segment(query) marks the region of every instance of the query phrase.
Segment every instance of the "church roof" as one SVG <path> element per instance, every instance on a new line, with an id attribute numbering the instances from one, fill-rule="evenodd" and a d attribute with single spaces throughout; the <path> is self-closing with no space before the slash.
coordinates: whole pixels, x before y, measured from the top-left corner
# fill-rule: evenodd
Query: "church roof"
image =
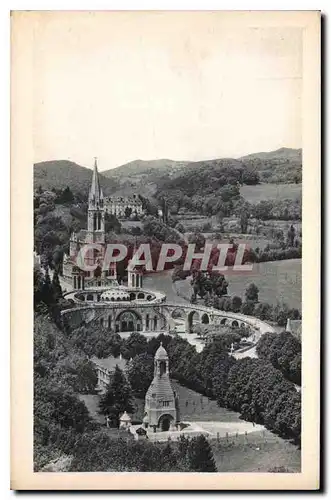
<path id="1" fill-rule="evenodd" d="M 166 351 L 161 342 L 159 347 L 157 351 L 156 352 L 155 357 L 156 361 L 158 359 L 168 359 L 168 356 Z"/>

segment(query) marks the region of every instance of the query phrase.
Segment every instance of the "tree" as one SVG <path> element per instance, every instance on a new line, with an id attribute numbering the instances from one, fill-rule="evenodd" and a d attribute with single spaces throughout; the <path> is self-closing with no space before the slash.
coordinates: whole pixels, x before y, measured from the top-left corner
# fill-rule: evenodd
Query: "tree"
<path id="1" fill-rule="evenodd" d="M 245 315 L 252 316 L 254 312 L 255 306 L 255 302 L 251 300 L 246 300 L 242 305 L 241 309 L 241 313 Z"/>
<path id="2" fill-rule="evenodd" d="M 205 245 L 205 238 L 203 234 L 199 232 L 195 232 L 188 235 L 188 242 L 191 244 L 195 244 L 197 250 L 201 250 Z"/>
<path id="3" fill-rule="evenodd" d="M 214 458 L 211 447 L 204 435 L 199 436 L 195 437 L 190 441 L 188 452 L 190 467 L 190 469 L 196 472 L 217 472 Z"/>
<path id="4" fill-rule="evenodd" d="M 254 315 L 262 320 L 272 320 L 273 316 L 273 306 L 267 303 L 257 303 L 254 309 Z"/>
<path id="5" fill-rule="evenodd" d="M 251 283 L 247 288 L 245 292 L 246 301 L 249 301 L 258 302 L 258 296 L 259 290 L 257 286 L 253 283 Z"/>
<path id="6" fill-rule="evenodd" d="M 62 290 L 59 279 L 58 272 L 55 270 L 53 274 L 52 282 L 53 296 L 55 301 L 58 301 L 61 297 L 62 299 Z"/>
<path id="7" fill-rule="evenodd" d="M 120 414 L 126 411 L 130 413 L 134 410 L 132 402 L 132 393 L 130 385 L 122 370 L 116 365 L 114 372 L 111 376 L 110 381 L 106 389 L 106 391 L 101 398 L 99 404 L 99 411 L 101 414 L 108 415 L 114 426 L 118 427 Z"/>
<path id="8" fill-rule="evenodd" d="M 138 355 L 146 352 L 147 348 L 147 339 L 141 334 L 137 332 L 132 332 L 128 338 L 124 341 L 122 351 L 123 356 L 127 359 L 133 358 Z"/>
<path id="9" fill-rule="evenodd" d="M 106 212 L 105 215 L 105 232 L 108 233 L 112 231 L 118 234 L 122 233 L 121 232 L 121 224 L 118 220 L 115 215 L 111 214 L 110 214 Z"/>
<path id="10" fill-rule="evenodd" d="M 293 225 L 291 225 L 289 229 L 287 234 L 289 246 L 293 247 L 294 245 L 294 240 L 296 233 L 295 229 Z"/>
<path id="11" fill-rule="evenodd" d="M 136 396 L 144 398 L 147 390 L 153 378 L 154 364 L 154 360 L 152 355 L 146 353 L 142 353 L 142 354 L 135 356 L 130 364 L 130 367 L 128 371 L 128 375 L 129 381 L 133 391 Z"/>
<path id="12" fill-rule="evenodd" d="M 56 368 L 54 371 L 54 377 L 58 379 L 61 383 L 65 383 L 72 388 L 75 392 L 82 393 L 94 393 L 98 379 L 95 367 L 92 361 L 88 360 L 86 356 L 82 355 L 82 353 L 72 353 L 72 354 L 64 358 L 58 363 Z"/>
<path id="13" fill-rule="evenodd" d="M 132 213 L 132 208 L 130 207 L 126 207 L 125 210 L 125 218 L 128 219 L 129 219 Z"/>
<path id="14" fill-rule="evenodd" d="M 237 296 L 233 296 L 232 299 L 232 311 L 236 313 L 240 311 L 242 306 L 242 301 L 241 297 Z"/>
<path id="15" fill-rule="evenodd" d="M 47 269 L 45 273 L 45 277 L 43 282 L 41 294 L 42 294 L 42 301 L 48 306 L 49 306 L 54 303 L 54 293 L 49 274 L 48 269 Z"/>

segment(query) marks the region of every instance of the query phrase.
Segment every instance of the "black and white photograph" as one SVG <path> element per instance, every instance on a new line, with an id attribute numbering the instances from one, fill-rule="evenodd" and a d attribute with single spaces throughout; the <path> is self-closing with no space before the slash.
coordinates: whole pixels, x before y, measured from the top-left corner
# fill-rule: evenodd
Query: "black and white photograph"
<path id="1" fill-rule="evenodd" d="M 258 23 L 248 12 L 234 18 L 223 12 L 92 12 L 34 11 L 15 14 L 27 16 L 32 26 L 31 56 L 33 176 L 29 218 L 33 227 L 28 286 L 33 294 L 29 313 L 33 318 L 33 436 L 33 473 L 51 478 L 53 473 L 147 473 L 213 473 L 261 473 L 289 481 L 303 472 L 302 399 L 306 388 L 302 345 L 305 341 L 302 262 L 305 233 L 303 211 L 304 129 L 304 29 L 291 12 L 286 22 Z M 319 31 L 319 13 L 303 13 Z M 318 180 L 318 163 L 309 166 Z"/>

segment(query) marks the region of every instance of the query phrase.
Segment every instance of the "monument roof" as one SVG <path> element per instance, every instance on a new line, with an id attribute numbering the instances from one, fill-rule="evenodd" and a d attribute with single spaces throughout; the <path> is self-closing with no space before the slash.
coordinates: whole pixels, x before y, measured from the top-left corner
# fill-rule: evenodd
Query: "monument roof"
<path id="1" fill-rule="evenodd" d="M 155 357 L 156 361 L 158 359 L 168 359 L 168 355 L 167 352 L 163 346 L 161 342 L 159 347 L 156 352 Z"/>
<path id="2" fill-rule="evenodd" d="M 131 421 L 131 417 L 128 415 L 126 411 L 125 411 L 121 417 L 120 416 L 120 421 L 123 422 L 129 422 Z"/>
<path id="3" fill-rule="evenodd" d="M 155 376 L 147 391 L 146 396 L 148 398 L 152 398 L 171 401 L 174 397 L 174 393 L 171 385 L 169 377 L 165 374 L 162 376 Z"/>

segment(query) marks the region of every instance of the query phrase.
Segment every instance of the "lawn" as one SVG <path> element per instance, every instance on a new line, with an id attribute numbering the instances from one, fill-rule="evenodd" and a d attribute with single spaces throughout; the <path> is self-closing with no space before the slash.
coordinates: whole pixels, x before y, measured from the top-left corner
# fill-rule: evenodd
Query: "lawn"
<path id="1" fill-rule="evenodd" d="M 240 188 L 240 193 L 248 202 L 253 203 L 257 203 L 262 200 L 279 199 L 299 199 L 302 195 L 302 184 L 261 184 L 259 185 L 245 185 Z"/>
<path id="2" fill-rule="evenodd" d="M 228 291 L 229 295 L 237 295 L 244 298 L 245 290 L 250 283 L 255 283 L 259 289 L 259 300 L 262 302 L 267 302 L 275 305 L 279 302 L 285 302 L 291 307 L 297 308 L 301 310 L 301 259 L 292 259 L 288 260 L 259 263 L 254 265 L 252 273 L 233 273 L 226 277 L 229 284 Z M 188 300 L 192 293 L 191 285 L 189 280 L 183 280 L 181 281 L 176 281 L 174 285 L 182 297 L 185 296 Z"/>

